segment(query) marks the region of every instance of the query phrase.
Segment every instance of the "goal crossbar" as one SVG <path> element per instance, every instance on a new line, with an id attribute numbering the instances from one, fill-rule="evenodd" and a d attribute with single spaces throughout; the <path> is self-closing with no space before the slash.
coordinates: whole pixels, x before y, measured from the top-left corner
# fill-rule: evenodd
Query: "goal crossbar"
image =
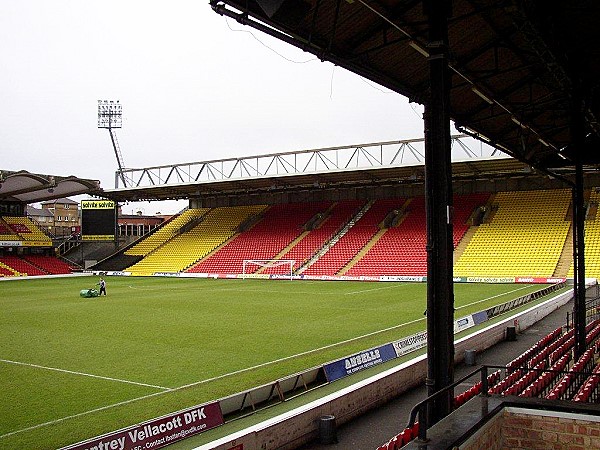
<path id="1" fill-rule="evenodd" d="M 256 260 L 251 259 L 247 260 L 243 260 L 243 278 L 246 278 L 249 273 L 247 268 L 254 266 L 258 266 L 262 268 L 267 268 L 285 266 L 289 266 L 289 270 L 286 274 L 291 280 L 293 276 L 293 267 L 296 261 L 294 260 L 279 259 L 263 260 Z"/>

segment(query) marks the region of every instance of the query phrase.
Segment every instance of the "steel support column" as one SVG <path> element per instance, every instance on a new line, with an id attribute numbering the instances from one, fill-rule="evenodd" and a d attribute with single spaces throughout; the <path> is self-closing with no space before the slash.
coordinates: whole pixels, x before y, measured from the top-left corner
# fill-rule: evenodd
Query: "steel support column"
<path id="1" fill-rule="evenodd" d="M 452 181 L 449 101 L 450 75 L 448 64 L 448 27 L 447 22 L 451 9 L 451 0 L 425 0 L 424 11 L 428 18 L 429 32 L 429 40 L 427 49 L 429 53 L 430 95 L 425 107 L 425 177 L 427 228 L 427 306 L 428 370 L 426 383 L 429 395 L 453 383 L 453 363 L 454 359 L 453 328 L 454 299 L 453 288 L 453 270 Z M 427 413 L 428 425 L 432 425 L 451 412 L 452 391 L 430 404 Z"/>
<path id="2" fill-rule="evenodd" d="M 574 312 L 573 316 L 575 333 L 575 357 L 579 358 L 586 351 L 585 314 L 585 267 L 584 232 L 585 218 L 583 176 L 583 169 L 581 161 L 578 157 L 575 163 L 575 185 L 572 189 L 573 215 L 573 250 L 574 272 Z M 585 135 L 584 126 L 583 103 L 578 89 L 574 89 L 571 114 L 571 141 L 575 149 L 574 155 L 579 155 L 583 150 Z"/>

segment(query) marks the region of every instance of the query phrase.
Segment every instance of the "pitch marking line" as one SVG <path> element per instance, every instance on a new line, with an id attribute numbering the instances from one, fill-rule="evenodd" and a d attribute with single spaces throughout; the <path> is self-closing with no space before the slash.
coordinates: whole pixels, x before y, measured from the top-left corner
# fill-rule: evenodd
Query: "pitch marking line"
<path id="1" fill-rule="evenodd" d="M 525 286 L 503 293 L 498 294 L 478 301 L 467 304 L 457 308 L 457 309 L 464 308 L 470 306 L 490 300 L 501 296 L 506 295 L 525 289 L 532 287 L 534 285 L 525 285 Z"/>
<path id="2" fill-rule="evenodd" d="M 362 293 L 376 291 L 381 290 L 392 289 L 403 286 L 403 284 L 399 284 L 397 285 L 396 285 L 381 287 L 369 289 L 365 289 L 356 291 L 352 291 L 344 293 L 344 295 L 349 295 L 360 294 Z"/>
<path id="3" fill-rule="evenodd" d="M 256 369 L 264 367 L 298 357 L 321 351 L 377 334 L 392 330 L 410 324 L 425 320 L 425 318 L 420 318 L 411 321 L 376 331 L 367 334 L 303 352 L 297 354 L 260 364 L 247 368 L 188 384 L 174 388 L 161 388 L 163 391 L 135 398 L 72 415 L 11 432 L 0 436 L 0 439 L 13 435 L 39 428 L 52 425 L 71 419 L 87 415 L 132 403 L 149 398 L 157 396 L 206 383 Z M 476 303 L 500 296 L 505 294 L 499 294 L 474 303 Z M 510 292 L 514 292 L 531 286 L 525 286 Z"/>
<path id="4" fill-rule="evenodd" d="M 196 292 L 200 291 L 213 292 L 236 292 L 245 293 L 249 292 L 272 293 L 290 295 L 313 295 L 315 291 L 298 291 L 296 290 L 290 294 L 287 290 L 281 289 L 280 290 L 274 289 L 252 288 L 234 287 L 220 288 L 208 287 L 204 288 L 190 287 L 188 288 L 174 288 L 169 290 L 188 291 L 192 291 Z M 130 289 L 146 291 L 164 291 L 164 288 L 149 288 L 139 287 L 128 285 Z M 323 292 L 318 295 L 338 295 L 338 292 Z"/>
<path id="5" fill-rule="evenodd" d="M 168 392 L 167 390 L 159 392 L 128 400 L 86 411 L 76 414 L 64 417 L 32 426 L 22 429 L 7 433 L 3 435 L 0 435 L 0 439 L 25 432 L 31 431 L 35 429 L 53 425 L 61 422 L 80 417 L 105 410 L 111 409 L 111 408 L 127 404 L 132 403 L 136 401 L 148 398 Z"/>
<path id="6" fill-rule="evenodd" d="M 348 343 L 398 328 L 414 323 L 425 320 L 424 318 L 420 318 L 414 320 L 383 329 L 345 340 L 341 341 L 321 347 L 274 360 L 260 364 L 248 368 L 242 369 L 229 373 L 181 386 L 175 389 L 181 389 L 198 385 L 224 378 L 230 376 L 260 368 L 274 364 L 314 353 L 341 345 Z"/>
<path id="7" fill-rule="evenodd" d="M 147 387 L 168 391 L 173 390 L 170 388 L 127 380 L 103 376 L 68 370 L 28 363 L 10 360 L 0 359 L 0 362 L 2 362 L 10 364 L 19 365 L 36 368 L 59 372 L 105 380 Z"/>
<path id="8" fill-rule="evenodd" d="M 298 357 L 314 353 L 380 333 L 384 332 L 420 321 L 425 320 L 423 317 L 415 320 L 397 325 L 360 336 L 296 354 L 263 363 L 257 365 L 207 379 L 191 383 L 174 388 L 157 388 L 165 389 L 162 391 L 131 399 L 72 415 L 63 417 L 58 419 L 0 435 L 0 439 L 47 426 L 50 426 L 67 420 L 72 419 L 132 403 L 142 400 L 206 383 L 271 365 Z M 57 370 L 63 371 L 61 368 Z"/>

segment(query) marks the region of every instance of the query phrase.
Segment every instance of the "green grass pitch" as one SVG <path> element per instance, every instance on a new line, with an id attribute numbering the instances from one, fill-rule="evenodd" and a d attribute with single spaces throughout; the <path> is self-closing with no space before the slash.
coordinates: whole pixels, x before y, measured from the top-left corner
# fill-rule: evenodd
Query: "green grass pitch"
<path id="1" fill-rule="evenodd" d="M 0 404 L 0 449 L 56 448 L 188 407 L 227 396 L 425 329 L 426 284 L 413 283 L 317 282 L 109 277 L 107 281 L 108 296 L 88 299 L 79 297 L 79 291 L 97 284 L 98 277 L 82 277 L 0 282 L 0 378 L 3 400 Z M 455 289 L 456 318 L 460 317 L 539 289 L 543 286 L 456 284 Z"/>

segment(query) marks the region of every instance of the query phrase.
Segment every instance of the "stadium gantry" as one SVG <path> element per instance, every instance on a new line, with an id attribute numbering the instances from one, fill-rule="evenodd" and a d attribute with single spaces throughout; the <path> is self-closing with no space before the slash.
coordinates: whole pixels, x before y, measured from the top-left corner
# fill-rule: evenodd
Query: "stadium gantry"
<path id="1" fill-rule="evenodd" d="M 426 162 L 428 230 L 428 309 L 436 312 L 428 317 L 428 388 L 431 395 L 450 386 L 453 381 L 453 341 L 451 332 L 453 311 L 452 261 L 453 243 L 448 228 L 451 201 L 450 118 L 463 130 L 551 177 L 559 179 L 572 193 L 575 312 L 575 354 L 580 358 L 586 350 L 585 323 L 584 166 L 597 164 L 600 129 L 598 125 L 600 58 L 596 22 L 600 17 L 600 6 L 592 2 L 474 2 L 470 0 L 437 0 L 377 2 L 369 0 L 357 0 L 348 2 L 240 0 L 212 0 L 211 5 L 214 11 L 353 72 L 424 105 L 425 109 Z M 445 395 L 437 396 L 428 407 L 429 423 L 436 422 L 450 413 L 452 400 L 447 390 Z M 573 169 L 574 178 L 563 177 L 561 170 L 567 167 Z"/>
<path id="2" fill-rule="evenodd" d="M 322 151 L 313 153 L 304 165 L 315 170 L 301 175 L 287 155 L 270 155 L 271 164 L 264 169 L 250 160 L 239 159 L 226 169 L 226 161 L 205 163 L 192 167 L 153 168 L 121 177 L 130 181 L 146 179 L 157 186 L 107 190 L 101 194 L 118 202 L 145 199 L 190 198 L 190 209 L 199 214 L 177 230 L 173 241 L 188 240 L 189 233 L 213 217 L 238 231 L 259 230 L 248 206 L 322 202 L 337 203 L 364 199 L 364 218 L 373 204 L 392 198 L 407 200 L 394 206 L 382 220 L 387 229 L 410 224 L 405 214 L 412 203 L 425 205 L 427 274 L 428 366 L 426 384 L 432 397 L 416 430 L 412 419 L 407 429 L 412 438 L 419 436 L 418 445 L 435 445 L 426 441 L 428 426 L 440 421 L 472 393 L 483 392 L 482 404 L 488 405 L 487 384 L 501 392 L 523 393 L 550 389 L 547 380 L 534 376 L 543 369 L 536 355 L 518 362 L 530 367 L 511 367 L 504 380 L 482 375 L 481 388 L 454 400 L 450 388 L 454 387 L 453 254 L 456 243 L 452 225 L 453 194 L 498 193 L 497 202 L 479 210 L 500 225 L 507 216 L 505 206 L 522 204 L 523 192 L 540 191 L 549 197 L 539 201 L 553 204 L 549 236 L 542 224 L 536 223 L 538 238 L 552 248 L 538 263 L 557 269 L 560 245 L 552 242 L 557 235 L 566 244 L 565 226 L 557 219 L 571 219 L 573 238 L 572 266 L 564 269 L 573 275 L 575 300 L 573 336 L 564 335 L 571 342 L 577 369 L 590 370 L 588 347 L 597 337 L 596 322 L 586 325 L 584 228 L 587 211 L 594 220 L 598 204 L 592 206 L 597 178 L 599 131 L 600 60 L 597 29 L 600 7 L 592 2 L 476 2 L 471 0 L 398 2 L 291 0 L 213 0 L 210 5 L 217 13 L 232 18 L 358 74 L 425 105 L 425 167 L 351 167 L 352 157 L 343 166 Z M 454 120 L 460 131 L 483 141 L 513 158 L 507 161 L 470 161 L 450 164 L 450 119 Z M 474 247 L 465 249 L 455 267 L 467 274 L 489 259 Z M 212 250 L 224 251 L 232 235 L 215 235 L 213 249 L 199 249 L 200 256 L 210 258 Z M 585 398 L 596 385 L 596 375 L 592 373 L 574 397 Z M 556 350 L 563 349 L 562 336 L 550 334 L 533 350 L 542 354 L 539 346 L 558 344 Z M 569 377 L 546 395 L 552 398 L 572 390 Z M 484 230 L 469 241 L 494 240 L 494 230 Z M 556 354 L 551 370 L 563 370 L 564 354 Z M 509 243 L 505 257 L 517 260 L 518 246 Z M 185 260 L 170 269 L 179 273 L 196 260 Z M 355 157 L 373 158 L 374 153 L 357 147 Z M 339 270 L 352 271 L 359 263 L 359 259 Z M 385 448 L 400 447 L 395 437 Z M 518 270 L 532 271 L 525 261 Z M 373 244 L 368 250 L 376 251 L 380 237 Z M 189 242 L 175 242 L 189 249 Z M 520 213 L 538 210 L 524 207 Z M 458 436 L 461 445 L 468 436 Z M 494 267 L 500 278 L 502 267 Z M 541 409 L 553 407 L 546 402 Z"/>

